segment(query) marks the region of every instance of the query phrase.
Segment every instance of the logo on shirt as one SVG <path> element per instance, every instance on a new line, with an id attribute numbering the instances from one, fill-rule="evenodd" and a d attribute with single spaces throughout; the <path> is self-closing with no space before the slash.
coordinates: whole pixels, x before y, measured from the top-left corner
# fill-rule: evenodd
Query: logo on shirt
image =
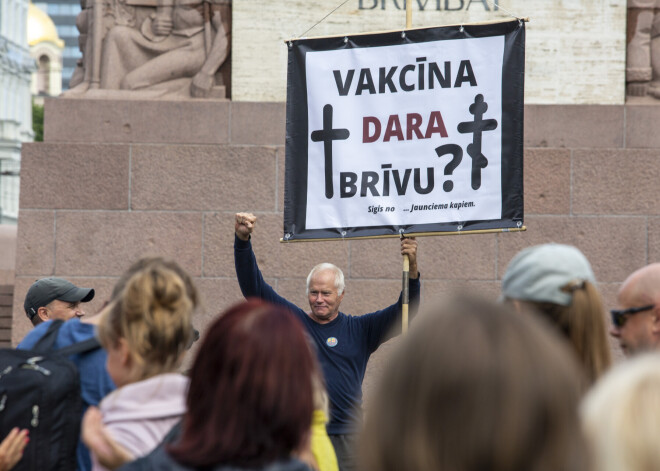
<path id="1" fill-rule="evenodd" d="M 333 337 L 329 337 L 326 341 L 326 344 L 330 347 L 335 347 L 338 343 L 338 342 L 337 338 Z"/>

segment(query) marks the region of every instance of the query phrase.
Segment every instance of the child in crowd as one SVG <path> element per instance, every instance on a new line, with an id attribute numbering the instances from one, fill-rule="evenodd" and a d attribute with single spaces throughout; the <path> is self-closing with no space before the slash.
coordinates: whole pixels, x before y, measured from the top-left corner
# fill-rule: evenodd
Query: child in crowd
<path id="1" fill-rule="evenodd" d="M 107 396 L 99 405 L 99 409 L 90 408 L 83 419 L 83 438 L 93 454 L 94 470 L 115 469 L 124 463 L 145 455 L 157 446 L 185 411 L 185 396 L 188 385 L 187 378 L 176 372 L 193 337 L 191 320 L 193 303 L 187 294 L 186 284 L 176 272 L 165 265 L 161 259 L 156 259 L 131 276 L 121 294 L 105 312 L 98 327 L 98 338 L 107 352 L 107 370 L 118 389 Z"/>

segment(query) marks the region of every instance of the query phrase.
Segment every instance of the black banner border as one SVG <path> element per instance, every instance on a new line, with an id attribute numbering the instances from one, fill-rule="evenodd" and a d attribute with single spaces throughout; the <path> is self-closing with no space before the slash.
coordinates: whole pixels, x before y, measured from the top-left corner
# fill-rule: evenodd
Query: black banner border
<path id="1" fill-rule="evenodd" d="M 523 169 L 523 124 L 525 45 L 525 26 L 522 20 L 514 19 L 507 22 L 416 29 L 412 30 L 352 36 L 324 38 L 299 39 L 287 42 L 288 53 L 285 154 L 284 241 L 300 239 L 317 239 L 388 236 L 397 236 L 401 234 L 437 232 L 458 233 L 462 231 L 522 228 L 524 216 Z M 497 220 L 456 221 L 443 223 L 336 228 L 306 229 L 308 139 L 306 69 L 306 53 L 320 51 L 408 44 L 434 41 L 497 36 L 505 37 L 502 85 L 502 218 Z"/>

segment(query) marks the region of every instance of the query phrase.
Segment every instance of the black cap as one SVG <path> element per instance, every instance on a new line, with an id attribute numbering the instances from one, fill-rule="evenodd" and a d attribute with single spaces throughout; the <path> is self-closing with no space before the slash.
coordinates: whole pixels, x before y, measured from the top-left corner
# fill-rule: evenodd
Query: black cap
<path id="1" fill-rule="evenodd" d="M 30 287 L 25 298 L 24 307 L 27 316 L 31 319 L 36 315 L 39 308 L 47 305 L 56 299 L 65 302 L 90 302 L 94 297 L 94 289 L 88 288 L 80 288 L 68 281 L 61 278 L 52 277 L 38 280 Z"/>

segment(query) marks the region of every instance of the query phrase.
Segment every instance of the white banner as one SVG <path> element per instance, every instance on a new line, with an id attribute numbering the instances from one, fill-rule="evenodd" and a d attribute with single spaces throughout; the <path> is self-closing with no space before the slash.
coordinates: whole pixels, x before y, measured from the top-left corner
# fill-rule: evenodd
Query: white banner
<path id="1" fill-rule="evenodd" d="M 311 48 L 304 53 L 304 96 L 296 99 L 296 92 L 289 91 L 287 134 L 287 191 L 288 215 L 305 213 L 296 230 L 285 227 L 287 233 L 320 230 L 326 238 L 328 229 L 345 236 L 359 228 L 368 230 L 368 235 L 410 231 L 413 226 L 433 226 L 442 231 L 459 230 L 471 221 L 501 221 L 503 217 L 503 135 L 507 130 L 522 133 L 522 98 L 508 125 L 503 126 L 504 101 L 512 94 L 503 94 L 506 38 L 504 34 L 452 39 L 433 38 L 418 42 L 399 40 L 399 45 L 375 39 L 369 47 L 343 47 L 339 49 Z M 300 197 L 300 175 L 292 176 L 290 167 L 295 167 L 295 173 L 305 172 L 305 198 Z M 307 130 L 303 139 L 299 129 L 289 127 L 302 121 Z M 517 155 L 509 156 L 522 162 L 521 138 Z M 522 181 L 512 181 L 513 185 L 522 189 Z M 304 113 L 304 117 L 293 117 L 292 113 Z M 518 119 L 518 129 L 510 125 Z"/>

